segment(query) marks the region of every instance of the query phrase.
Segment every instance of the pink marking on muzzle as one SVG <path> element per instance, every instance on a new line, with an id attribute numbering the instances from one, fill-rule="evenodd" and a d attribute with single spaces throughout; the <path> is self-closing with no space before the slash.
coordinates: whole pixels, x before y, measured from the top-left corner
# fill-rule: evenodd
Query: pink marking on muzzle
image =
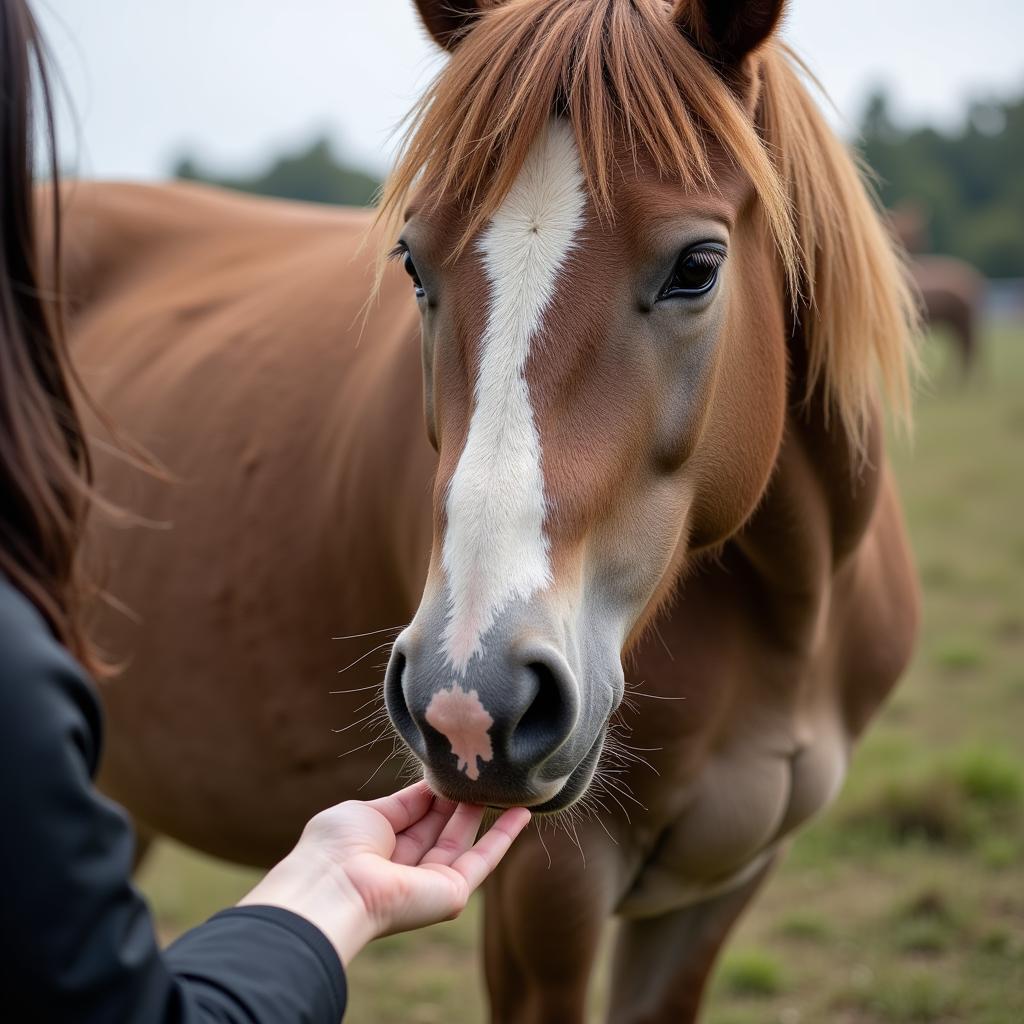
<path id="1" fill-rule="evenodd" d="M 466 773 L 470 780 L 479 779 L 479 762 L 490 761 L 493 756 L 492 746 L 488 732 L 494 721 L 483 705 L 476 690 L 464 691 L 458 683 L 453 683 L 452 689 L 436 691 L 426 711 L 426 721 L 435 729 L 447 738 L 458 761 L 458 768 Z"/>

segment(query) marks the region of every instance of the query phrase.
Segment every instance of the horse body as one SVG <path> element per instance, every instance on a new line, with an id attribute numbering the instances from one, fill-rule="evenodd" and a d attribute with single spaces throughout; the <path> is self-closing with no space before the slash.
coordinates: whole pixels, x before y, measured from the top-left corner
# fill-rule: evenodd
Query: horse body
<path id="1" fill-rule="evenodd" d="M 455 52 L 451 103 L 467 99 L 457 75 L 523 68 L 523 39 L 544 49 L 536 76 L 589 46 L 653 47 L 694 103 L 712 103 L 737 137 L 684 186 L 634 152 L 612 161 L 618 219 L 605 217 L 587 180 L 587 140 L 545 92 L 513 123 L 537 125 L 482 222 L 422 167 L 395 193 L 408 208 L 399 252 L 415 285 L 390 268 L 363 325 L 360 316 L 372 288 L 367 215 L 238 198 L 194 187 L 78 186 L 66 202 L 76 358 L 100 404 L 179 479 L 163 482 L 99 453 L 103 493 L 160 525 L 98 534 L 113 594 L 133 614 L 105 613 L 99 638 L 128 668 L 104 688 L 111 728 L 102 784 L 137 816 L 144 833 L 166 833 L 216 854 L 261 865 L 281 856 L 311 812 L 345 797 L 374 795 L 395 785 L 391 738 L 377 706 L 381 672 L 373 651 L 392 647 L 384 689 L 390 719 L 435 786 L 450 797 L 563 811 L 563 829 L 540 825 L 517 843 L 488 886 L 485 967 L 496 1020 L 580 1022 L 592 966 L 608 915 L 620 914 L 610 1013 L 615 1022 L 694 1020 L 715 953 L 792 832 L 838 791 L 853 743 L 908 662 L 916 628 L 917 593 L 873 394 L 874 357 L 890 372 L 905 328 L 893 257 L 858 185 L 776 60 L 761 100 L 747 54 L 771 33 L 782 5 L 731 5 L 736 23 L 682 26 L 703 47 L 718 32 L 714 64 L 681 39 L 662 6 L 605 0 L 498 6 L 461 42 L 476 6 L 422 2 L 425 24 Z M 798 141 L 770 140 L 786 160 L 805 237 L 787 244 L 770 172 L 744 134 L 759 102 L 767 135 L 804 125 Z M 782 252 L 818 252 L 807 305 L 793 309 Z M 482 118 L 530 97 L 530 79 L 516 76 L 514 93 L 472 105 Z M 438 117 L 440 173 L 461 163 L 449 116 Z M 590 83 L 598 90 L 629 65 L 613 53 Z"/>
<path id="2" fill-rule="evenodd" d="M 372 656 L 338 677 L 337 669 L 393 634 L 375 630 L 410 619 L 431 551 L 428 496 L 437 458 L 422 436 L 416 318 L 409 315 L 404 280 L 390 278 L 361 338 L 358 302 L 323 303 L 345 272 L 370 273 L 359 261 L 366 215 L 231 197 L 194 187 L 80 186 L 67 204 L 76 313 L 76 355 L 99 402 L 179 478 L 168 484 L 101 453 L 99 474 L 107 496 L 154 522 L 104 535 L 110 589 L 132 614 L 109 610 L 98 634 L 111 654 L 129 661 L 103 691 L 111 728 L 102 780 L 108 792 L 132 810 L 144 833 L 164 833 L 220 856 L 266 866 L 287 849 L 309 814 L 334 800 L 383 792 L 396 783 L 393 761 L 359 791 L 388 750 L 391 739 L 339 760 L 338 754 L 372 740 L 376 731 L 331 732 L 363 718 L 381 670 Z M 714 946 L 785 836 L 835 795 L 845 771 L 849 747 L 908 658 L 916 603 L 899 513 L 876 437 L 871 478 L 853 487 L 849 451 L 793 410 L 769 493 L 740 535 L 694 573 L 631 656 L 635 707 L 620 714 L 630 745 L 609 782 L 599 817 L 578 822 L 575 834 L 545 829 L 522 840 L 496 881 L 488 910 L 492 975 L 517 962 L 509 939 L 543 924 L 549 938 L 526 948 L 537 963 L 570 957 L 571 999 L 580 999 L 603 920 L 617 911 L 639 936 L 667 921 L 707 919 L 684 989 L 695 999 L 704 969 L 700 943 Z M 625 953 L 619 992 L 654 991 Z M 368 637 L 332 642 L 340 629 Z"/>
<path id="3" fill-rule="evenodd" d="M 356 322 L 365 298 L 340 286 L 353 267 L 367 225 L 366 213 L 269 204 L 190 187 L 75 185 L 67 202 L 70 293 L 75 297 L 76 358 L 102 406 L 177 477 L 168 485 L 99 452 L 101 487 L 114 502 L 152 521 L 103 538 L 102 571 L 128 614 L 112 611 L 98 627 L 99 642 L 127 669 L 107 687 L 111 729 L 104 777 L 110 791 L 147 825 L 227 857 L 265 864 L 284 853 L 311 812 L 351 791 L 339 778 L 337 753 L 356 745 L 332 734 L 370 694 L 330 695 L 329 691 L 367 685 L 378 657 L 340 677 L 336 670 L 388 636 L 332 643 L 338 631 L 359 633 L 406 621 L 417 590 L 428 529 L 422 505 L 433 471 L 433 455 L 422 432 L 415 315 L 405 302 L 383 302 L 372 341 L 359 344 Z M 199 719 L 221 740 L 180 747 Z M 368 776 L 377 747 L 352 758 L 351 778 Z M 152 735 L 134 726 L 141 718 L 157 727 Z M 228 795 L 233 786 L 247 790 L 245 801 Z"/>

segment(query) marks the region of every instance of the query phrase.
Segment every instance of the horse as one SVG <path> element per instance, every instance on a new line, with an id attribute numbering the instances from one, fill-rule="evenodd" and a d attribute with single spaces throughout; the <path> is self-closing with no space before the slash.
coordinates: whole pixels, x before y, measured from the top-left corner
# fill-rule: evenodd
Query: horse
<path id="1" fill-rule="evenodd" d="M 980 355 L 980 328 L 987 286 L 984 278 L 974 266 L 962 259 L 929 253 L 927 217 L 924 211 L 914 203 L 903 203 L 888 212 L 890 227 L 897 240 L 909 253 L 908 268 L 918 296 L 922 319 L 929 327 L 946 326 L 958 356 L 962 381 L 969 377 Z"/>
<path id="2" fill-rule="evenodd" d="M 451 56 L 417 108 L 376 213 L 238 197 L 195 185 L 68 184 L 64 197 L 66 290 L 76 363 L 102 409 L 166 471 L 157 475 L 97 444 L 97 487 L 144 524 L 95 522 L 90 549 L 107 571 L 96 637 L 122 670 L 102 685 L 110 730 L 100 782 L 137 820 L 141 843 L 161 833 L 221 857 L 263 866 L 280 856 L 318 807 L 392 788 L 407 759 L 443 796 L 491 806 L 530 805 L 539 825 L 514 847 L 486 889 L 483 960 L 494 1021 L 580 1023 L 603 930 L 617 917 L 608 1017 L 615 1022 L 695 1021 L 717 952 L 797 830 L 837 795 L 856 742 L 912 657 L 920 597 L 883 436 L 884 409 L 906 410 L 914 360 L 914 303 L 903 268 L 852 159 L 821 117 L 799 64 L 777 36 L 784 0 L 506 0 L 416 0 L 423 26 Z"/>
<path id="3" fill-rule="evenodd" d="M 968 262 L 954 257 L 935 255 L 916 255 L 910 260 L 910 273 L 920 299 L 923 318 L 929 326 L 946 326 L 959 358 L 961 379 L 966 380 L 976 365 L 980 354 L 982 312 L 987 288 L 984 277 Z"/>

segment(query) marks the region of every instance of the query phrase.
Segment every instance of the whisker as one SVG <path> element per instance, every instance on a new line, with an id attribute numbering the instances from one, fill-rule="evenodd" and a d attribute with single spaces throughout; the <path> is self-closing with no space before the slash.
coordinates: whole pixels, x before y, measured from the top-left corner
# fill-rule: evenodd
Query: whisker
<path id="1" fill-rule="evenodd" d="M 602 786 L 604 786 L 604 792 L 618 805 L 626 819 L 627 824 L 631 824 L 631 818 L 628 811 L 625 806 L 611 790 L 602 780 Z"/>
<path id="2" fill-rule="evenodd" d="M 354 634 L 330 637 L 333 640 L 348 640 L 367 637 L 377 635 L 388 632 L 400 632 L 406 626 L 397 626 L 393 627 L 385 627 L 381 629 L 368 631 L 367 632 Z"/>
<path id="3" fill-rule="evenodd" d="M 366 700 L 358 707 L 354 709 L 353 714 L 357 714 L 365 708 L 371 705 L 377 705 L 378 707 L 383 707 L 383 693 L 374 696 Z"/>
<path id="4" fill-rule="evenodd" d="M 616 839 L 611 834 L 600 814 L 595 814 L 594 818 L 614 845 L 618 846 L 619 845 Z"/>
<path id="5" fill-rule="evenodd" d="M 586 868 L 586 859 L 582 844 L 580 841 L 575 821 L 570 815 L 565 830 L 568 837 L 570 827 L 571 829 L 571 836 L 580 854 L 584 871 Z"/>
<path id="6" fill-rule="evenodd" d="M 382 740 L 387 734 L 390 729 L 385 729 L 377 736 L 368 742 L 337 755 L 339 758 L 344 757 L 367 748 L 371 747 Z"/>
<path id="7" fill-rule="evenodd" d="M 613 752 L 622 759 L 619 763 L 632 762 L 640 764 L 652 771 L 659 778 L 661 774 L 650 761 L 636 753 L 630 748 L 624 746 L 618 750 Z"/>
<path id="8" fill-rule="evenodd" d="M 380 763 L 370 776 L 358 787 L 357 792 L 362 791 L 372 781 L 385 765 L 395 757 L 398 752 L 397 747 L 397 737 L 391 751 Z"/>
<path id="9" fill-rule="evenodd" d="M 634 796 L 627 786 L 620 785 L 617 780 L 610 778 L 605 781 L 609 786 L 617 791 L 624 797 L 630 800 L 646 812 L 649 809 L 641 801 Z"/>
<path id="10" fill-rule="evenodd" d="M 394 641 L 389 640 L 366 652 L 362 655 L 343 668 L 339 670 L 337 674 L 342 674 L 361 662 L 374 653 L 390 645 L 393 645 Z"/>
<path id="11" fill-rule="evenodd" d="M 422 765 L 412 752 L 406 748 L 404 751 L 403 764 L 400 770 L 400 776 L 405 783 L 410 784 L 423 778 L 423 774 Z"/>
<path id="12" fill-rule="evenodd" d="M 331 730 L 333 733 L 340 734 L 356 726 L 369 721 L 376 717 L 380 717 L 380 710 L 376 710 L 365 717 L 354 721 L 343 727 L 335 728 Z"/>
<path id="13" fill-rule="evenodd" d="M 668 655 L 671 661 L 675 663 L 675 658 L 663 637 L 657 625 L 655 625 L 653 631 L 658 638 L 663 648 Z"/>
<path id="14" fill-rule="evenodd" d="M 339 690 L 328 691 L 329 695 L 339 695 L 363 692 L 373 689 L 383 689 L 383 681 L 365 686 L 354 688 Z"/>
<path id="15" fill-rule="evenodd" d="M 378 713 L 376 718 L 368 721 L 360 728 L 360 732 L 375 728 L 379 725 L 390 725 L 390 720 L 386 714 L 387 713 Z"/>
<path id="16" fill-rule="evenodd" d="M 684 701 L 688 698 L 684 695 L 676 696 L 670 696 L 648 693 L 644 692 L 641 688 L 647 680 L 641 680 L 641 682 L 636 684 L 627 684 L 626 691 L 633 697 L 642 697 L 648 699 L 676 701 L 679 700 Z"/>
<path id="17" fill-rule="evenodd" d="M 541 827 L 541 823 L 539 819 L 534 819 L 534 822 L 540 842 L 547 858 L 548 863 L 547 867 L 549 871 L 552 867 L 553 863 L 550 852 L 544 840 L 544 839 Z"/>

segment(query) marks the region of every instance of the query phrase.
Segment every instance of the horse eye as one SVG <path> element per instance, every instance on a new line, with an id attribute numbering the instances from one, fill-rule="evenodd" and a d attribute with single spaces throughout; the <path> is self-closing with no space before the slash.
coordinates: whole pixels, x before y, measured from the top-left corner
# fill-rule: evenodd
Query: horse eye
<path id="1" fill-rule="evenodd" d="M 677 261 L 671 276 L 659 292 L 658 300 L 673 298 L 694 298 L 705 294 L 713 288 L 726 255 L 725 247 L 718 245 L 704 244 L 692 248 L 684 252 Z"/>
<path id="2" fill-rule="evenodd" d="M 404 254 L 403 263 L 404 269 L 411 279 L 414 285 L 416 297 L 419 298 L 425 296 L 425 290 L 420 279 L 410 253 L 407 249 Z"/>

